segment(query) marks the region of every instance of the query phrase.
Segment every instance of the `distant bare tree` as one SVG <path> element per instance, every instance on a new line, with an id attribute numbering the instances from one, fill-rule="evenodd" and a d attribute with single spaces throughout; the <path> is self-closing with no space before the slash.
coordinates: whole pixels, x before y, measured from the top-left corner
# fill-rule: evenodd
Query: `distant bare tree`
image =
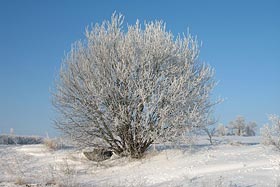
<path id="1" fill-rule="evenodd" d="M 279 116 L 275 115 L 271 115 L 270 114 L 269 119 L 271 123 L 272 124 L 266 124 L 261 130 L 261 134 L 263 139 L 263 143 L 267 145 L 272 145 L 276 147 L 276 148 L 280 150 L 280 120 Z"/>
<path id="2" fill-rule="evenodd" d="M 174 38 L 171 32 L 167 32 L 164 24 L 160 21 L 145 23 L 143 29 L 138 20 L 134 26 L 128 26 L 126 33 L 122 28 L 123 16 L 113 14 L 111 21 L 104 21 L 101 25 L 97 24 L 90 29 L 86 29 L 86 41 L 76 43 L 63 61 L 52 102 L 60 114 L 55 125 L 82 147 L 100 147 L 112 150 L 119 155 L 140 158 L 149 146 L 154 142 L 177 141 L 196 129 L 204 129 L 207 124 L 209 115 L 212 111 L 212 106 L 217 103 L 210 101 L 210 94 L 215 84 L 213 77 L 213 69 L 209 66 L 198 61 L 199 50 L 197 40 L 190 35 Z"/>

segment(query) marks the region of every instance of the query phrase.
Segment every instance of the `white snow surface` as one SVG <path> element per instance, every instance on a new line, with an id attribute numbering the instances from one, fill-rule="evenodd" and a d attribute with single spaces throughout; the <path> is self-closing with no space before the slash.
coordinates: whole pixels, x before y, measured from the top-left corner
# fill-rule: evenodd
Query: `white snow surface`
<path id="1" fill-rule="evenodd" d="M 99 187 L 116 186 L 147 186 L 154 187 L 159 186 L 163 187 L 168 186 L 172 187 L 197 186 L 222 186 L 237 187 L 242 186 L 246 187 L 257 186 L 263 187 L 280 185 L 280 152 L 270 147 L 260 144 L 260 137 L 229 137 L 215 138 L 215 145 L 209 145 L 205 137 L 200 137 L 197 144 L 190 146 L 184 146 L 174 148 L 161 145 L 157 145 L 155 150 L 151 148 L 143 158 L 139 160 L 127 158 L 120 158 L 114 155 L 108 160 L 98 163 L 92 161 L 88 161 L 81 152 L 74 149 L 65 149 L 54 151 L 50 150 L 44 145 L 0 146 L 0 187 L 23 186 L 29 185 L 38 186 L 95 186 Z"/>

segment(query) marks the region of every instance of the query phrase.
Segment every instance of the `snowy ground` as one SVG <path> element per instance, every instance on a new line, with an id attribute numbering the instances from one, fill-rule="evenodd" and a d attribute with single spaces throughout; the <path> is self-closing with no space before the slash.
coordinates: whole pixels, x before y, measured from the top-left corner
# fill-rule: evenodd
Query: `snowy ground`
<path id="1" fill-rule="evenodd" d="M 244 187 L 255 186 L 265 187 L 266 186 L 276 186 L 280 184 L 280 153 L 259 143 L 260 137 L 224 137 L 217 140 L 218 144 L 211 146 L 204 140 L 200 139 L 199 144 L 191 147 L 186 147 L 182 149 L 160 148 L 156 150 L 151 149 L 143 159 L 139 160 L 134 160 L 127 158 L 119 158 L 115 156 L 106 161 L 99 163 L 88 161 L 81 153 L 71 149 L 52 151 L 48 149 L 43 145 L 5 146 L 0 146 L 0 187 L 9 186 L 24 186 L 31 184 L 34 186 L 57 186 L 61 185 L 68 186 L 149 186 L 168 186 L 172 187 L 177 186 L 203 186 L 207 187 L 216 186 Z"/>

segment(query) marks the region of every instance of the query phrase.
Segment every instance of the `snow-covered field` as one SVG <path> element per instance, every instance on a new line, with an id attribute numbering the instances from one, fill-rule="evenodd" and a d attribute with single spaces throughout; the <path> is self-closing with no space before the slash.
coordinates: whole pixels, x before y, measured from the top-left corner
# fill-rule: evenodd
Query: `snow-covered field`
<path id="1" fill-rule="evenodd" d="M 66 149 L 54 151 L 49 150 L 45 145 L 0 146 L 0 186 L 89 186 L 154 186 L 168 186 L 172 187 L 177 186 L 203 186 L 207 187 L 216 186 L 229 186 L 233 187 L 238 186 L 260 186 L 260 187 L 280 185 L 280 153 L 272 148 L 260 144 L 260 137 L 225 137 L 217 139 L 216 137 L 217 144 L 210 146 L 206 140 L 201 138 L 198 144 L 190 147 L 188 146 L 180 149 L 159 147 L 156 150 L 150 149 L 144 159 L 137 160 L 126 158 L 119 158 L 113 155 L 111 159 L 98 163 L 93 162 L 86 159 L 83 154 L 73 149 Z"/>

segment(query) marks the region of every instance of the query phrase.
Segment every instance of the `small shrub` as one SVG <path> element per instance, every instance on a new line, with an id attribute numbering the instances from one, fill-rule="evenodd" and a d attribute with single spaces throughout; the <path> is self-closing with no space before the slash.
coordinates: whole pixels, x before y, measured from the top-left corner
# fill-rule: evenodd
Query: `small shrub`
<path id="1" fill-rule="evenodd" d="M 72 146 L 69 146 L 65 145 L 63 141 L 61 139 L 57 138 L 53 139 L 47 138 L 45 139 L 44 140 L 44 144 L 48 149 L 53 150 L 57 150 L 65 148 L 68 148 Z"/>
<path id="2" fill-rule="evenodd" d="M 15 181 L 15 184 L 18 185 L 25 185 L 26 183 L 26 181 L 21 177 L 17 177 Z"/>
<path id="3" fill-rule="evenodd" d="M 64 162 L 60 165 L 59 166 L 60 174 L 58 174 L 59 178 L 57 182 L 58 186 L 61 187 L 77 187 L 81 186 L 77 183 L 77 172 L 78 174 L 77 168 L 73 165 L 70 164 L 67 158 L 66 158 L 62 161 Z"/>
<path id="4" fill-rule="evenodd" d="M 55 150 L 59 149 L 59 145 L 57 141 L 53 139 L 45 139 L 44 141 L 44 145 L 51 150 Z"/>

